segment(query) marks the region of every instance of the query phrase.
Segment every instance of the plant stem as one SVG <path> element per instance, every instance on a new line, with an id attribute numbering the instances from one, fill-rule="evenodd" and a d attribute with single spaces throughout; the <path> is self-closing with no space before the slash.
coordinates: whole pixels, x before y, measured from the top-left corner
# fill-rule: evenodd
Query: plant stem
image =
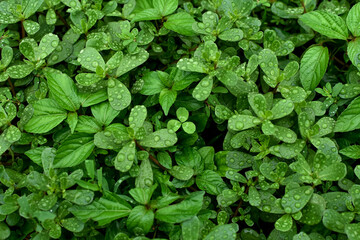
<path id="1" fill-rule="evenodd" d="M 70 28 L 70 27 L 66 20 L 61 16 L 59 12 L 55 10 L 55 12 L 58 17 L 61 21 L 66 27 Z"/>
<path id="2" fill-rule="evenodd" d="M 13 83 L 11 81 L 9 77 L 7 80 L 10 86 L 10 87 L 11 92 L 14 98 L 16 95 Z"/>
<path id="3" fill-rule="evenodd" d="M 243 203 L 243 199 L 240 199 L 239 203 L 233 215 L 233 217 L 236 217 L 238 213 L 238 212 L 241 207 Z M 247 194 L 249 190 L 249 186 L 247 184 L 244 192 L 244 194 Z"/>
<path id="4" fill-rule="evenodd" d="M 24 19 L 22 19 L 21 22 L 21 39 L 24 39 L 25 37 L 25 31 L 23 21 L 24 23 Z"/>
<path id="5" fill-rule="evenodd" d="M 167 169 L 159 163 L 159 161 L 146 150 L 140 145 L 138 145 L 140 144 L 136 142 L 137 147 L 141 150 L 146 151 L 149 153 L 149 158 L 158 166 L 162 169 L 162 170 L 167 171 Z"/>

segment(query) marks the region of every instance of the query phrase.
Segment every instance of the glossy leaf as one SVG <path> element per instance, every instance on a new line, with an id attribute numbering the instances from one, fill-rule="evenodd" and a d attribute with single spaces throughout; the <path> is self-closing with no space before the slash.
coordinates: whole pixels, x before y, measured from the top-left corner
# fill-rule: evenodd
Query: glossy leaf
<path id="1" fill-rule="evenodd" d="M 95 49 L 90 47 L 84 48 L 86 49 L 81 50 L 77 60 L 81 65 L 83 67 L 91 71 L 96 72 L 96 70 L 98 66 L 102 69 L 105 70 L 105 63 L 102 57 L 99 52 Z"/>
<path id="2" fill-rule="evenodd" d="M 360 102 L 360 97 L 356 97 L 341 114 L 338 118 L 336 122 L 334 131 L 337 132 L 346 132 L 354 130 L 360 128 L 359 116 L 360 112 L 358 111 Z"/>
<path id="3" fill-rule="evenodd" d="M 121 82 L 118 80 L 114 79 L 110 79 L 108 82 L 108 95 L 110 104 L 114 109 L 119 111 L 129 106 L 131 101 L 131 95 L 129 91 L 125 85 Z"/>
<path id="4" fill-rule="evenodd" d="M 160 209 L 156 211 L 155 216 L 155 218 L 161 221 L 171 223 L 177 223 L 182 222 L 191 218 L 197 214 L 200 210 L 202 205 L 204 192 L 203 191 L 199 191 L 191 194 L 187 196 L 184 200 L 179 203 L 168 206 Z"/>
<path id="5" fill-rule="evenodd" d="M 356 5 L 352 6 L 348 14 L 346 19 L 346 23 L 348 28 L 352 33 L 356 37 L 360 35 L 360 28 L 358 24 L 358 20 L 360 16 L 360 4 L 354 4 Z"/>
<path id="6" fill-rule="evenodd" d="M 177 137 L 175 133 L 170 130 L 165 129 L 161 129 L 161 130 L 156 131 L 146 136 L 140 141 L 140 145 L 141 145 L 145 147 L 158 148 L 162 148 L 169 147 L 173 145 L 177 142 Z"/>
<path id="7" fill-rule="evenodd" d="M 79 97 L 78 99 L 77 91 L 76 87 L 72 79 L 67 75 L 57 70 L 51 69 L 46 69 L 45 76 L 47 79 L 51 95 L 51 99 L 52 98 L 63 108 L 70 111 L 76 111 L 80 106 Z"/>
<path id="8" fill-rule="evenodd" d="M 333 13 L 326 12 L 324 11 L 319 10 L 315 11 L 312 11 L 301 16 L 300 19 L 304 23 L 309 26 L 316 31 L 330 38 L 346 40 L 348 36 L 348 32 L 347 27 L 345 22 L 342 18 L 338 16 Z"/>
<path id="9" fill-rule="evenodd" d="M 228 128 L 235 131 L 239 131 L 248 129 L 256 126 L 260 124 L 261 122 L 261 120 L 255 117 L 247 115 L 233 115 L 229 120 L 228 124 Z"/>
<path id="10" fill-rule="evenodd" d="M 45 133 L 49 131 L 61 123 L 67 116 L 66 111 L 57 104 L 57 102 L 51 99 L 42 99 L 35 103 L 33 107 L 34 109 L 33 115 L 29 121 L 25 124 L 24 128 L 27 132 L 38 133 Z"/>
<path id="11" fill-rule="evenodd" d="M 74 134 L 68 138 L 61 144 L 56 153 L 56 156 L 54 160 L 54 168 L 62 168 L 75 166 L 79 164 L 85 160 L 91 153 L 95 146 L 93 142 L 93 137 L 86 134 Z"/>
<path id="12" fill-rule="evenodd" d="M 134 55 L 126 55 L 122 58 L 118 68 L 116 72 L 116 76 L 118 77 L 128 72 L 142 64 L 148 59 L 149 55 L 149 53 L 145 50 L 141 48 L 140 48 L 138 53 Z"/>
<path id="13" fill-rule="evenodd" d="M 325 73 L 328 65 L 329 57 L 328 48 L 320 46 L 316 46 L 308 49 L 303 56 L 301 60 L 300 67 L 300 80 L 305 90 L 313 90 L 317 87 Z"/>
<path id="14" fill-rule="evenodd" d="M 287 192 L 283 197 L 281 201 L 281 204 L 284 209 L 286 213 L 295 213 L 301 210 L 307 203 L 310 200 L 314 190 L 310 187 L 306 186 L 302 187 L 301 187 L 293 189 Z"/>

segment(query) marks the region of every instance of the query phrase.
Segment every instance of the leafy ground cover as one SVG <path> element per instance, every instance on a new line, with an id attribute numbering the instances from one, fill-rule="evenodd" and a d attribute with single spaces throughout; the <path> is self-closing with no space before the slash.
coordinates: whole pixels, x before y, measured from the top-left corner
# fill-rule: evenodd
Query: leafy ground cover
<path id="1" fill-rule="evenodd" d="M 360 157 L 360 5 L 359 1 L 272 0 L 196 0 L 2 0 L 0 4 L 0 44 L 1 50 L 0 73 L 0 239 L 134 239 L 209 240 L 213 239 L 274 240 L 358 240 L 360 235 L 360 166 L 357 161 Z"/>

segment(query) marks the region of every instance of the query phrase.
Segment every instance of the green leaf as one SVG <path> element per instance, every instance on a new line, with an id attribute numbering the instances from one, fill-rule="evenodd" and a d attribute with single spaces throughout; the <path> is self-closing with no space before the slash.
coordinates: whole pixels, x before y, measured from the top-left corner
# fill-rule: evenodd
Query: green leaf
<path id="1" fill-rule="evenodd" d="M 269 121 L 267 121 L 263 123 L 262 127 L 262 131 L 267 135 L 272 135 L 279 139 L 280 140 L 285 142 L 286 143 L 293 143 L 297 140 L 297 136 L 295 132 L 288 128 L 283 127 L 274 125 Z"/>
<path id="2" fill-rule="evenodd" d="M 307 95 L 306 91 L 302 88 L 297 86 L 279 86 L 279 88 L 278 88 L 284 98 L 288 99 L 295 103 L 299 103 L 305 101 Z"/>
<path id="3" fill-rule="evenodd" d="M 67 190 L 63 195 L 65 199 L 74 203 L 78 205 L 86 205 L 90 204 L 93 200 L 94 196 L 94 192 L 93 192 L 89 190 Z"/>
<path id="4" fill-rule="evenodd" d="M 77 60 L 81 65 L 83 67 L 91 71 L 96 72 L 97 67 L 99 67 L 103 70 L 105 70 L 105 63 L 102 57 L 98 51 L 94 48 L 90 47 L 84 48 L 86 49 L 81 50 Z"/>
<path id="5" fill-rule="evenodd" d="M 347 40 L 348 36 L 348 32 L 346 24 L 344 20 L 340 17 L 333 13 L 319 10 L 315 10 L 317 11 L 312 11 L 301 16 L 300 20 L 307 25 L 317 32 L 330 38 L 336 39 Z"/>
<path id="6" fill-rule="evenodd" d="M 176 91 L 165 88 L 160 92 L 159 98 L 159 102 L 166 116 L 167 114 L 168 116 L 169 111 L 171 107 L 174 103 L 176 99 L 177 95 L 177 93 Z"/>
<path id="7" fill-rule="evenodd" d="M 0 68 L 1 69 L 3 69 L 7 67 L 11 62 L 13 58 L 13 50 L 12 48 L 8 46 L 4 46 L 2 49 L 1 53 Z"/>
<path id="8" fill-rule="evenodd" d="M 51 95 L 51 99 L 52 98 L 63 108 L 70 111 L 76 111 L 80 106 L 80 102 L 77 94 L 77 90 L 75 85 L 72 79 L 66 74 L 62 73 L 58 70 L 47 68 L 45 72 L 45 76 L 47 80 Z"/>
<path id="9" fill-rule="evenodd" d="M 178 0 L 153 0 L 153 4 L 155 9 L 159 10 L 162 16 L 166 16 L 173 13 L 177 9 L 178 5 Z"/>
<path id="10" fill-rule="evenodd" d="M 35 68 L 31 65 L 26 64 L 22 64 L 20 65 L 16 65 L 9 67 L 6 71 L 10 78 L 16 79 L 20 79 L 25 77 L 32 73 L 32 72 L 34 69 Z"/>
<path id="11" fill-rule="evenodd" d="M 110 124 L 116 117 L 121 112 L 112 108 L 109 102 L 104 102 L 102 103 L 101 103 L 91 107 L 91 111 L 96 120 L 101 124 L 106 126 Z"/>
<path id="12" fill-rule="evenodd" d="M 156 211 L 155 216 L 155 218 L 161 221 L 169 223 L 179 223 L 187 220 L 195 216 L 200 210 L 202 206 L 204 193 L 203 191 L 199 191 L 190 194 L 182 201 L 180 203 L 171 205 L 160 209 Z"/>
<path id="13" fill-rule="evenodd" d="M 186 166 L 182 166 L 181 165 L 177 166 L 173 166 L 170 170 L 169 173 L 176 178 L 183 181 L 189 180 L 194 174 L 194 170 L 190 167 Z"/>
<path id="14" fill-rule="evenodd" d="M 281 217 L 275 222 L 275 228 L 280 231 L 285 232 L 289 231 L 291 228 L 293 224 L 293 222 L 292 218 L 290 214 L 286 214 Z"/>
<path id="15" fill-rule="evenodd" d="M 11 234 L 10 229 L 6 223 L 2 222 L 0 222 L 0 239 L 7 239 L 10 235 Z M 1 21 L 1 17 L 0 19 Z"/>
<path id="16" fill-rule="evenodd" d="M 276 56 L 273 51 L 272 51 L 268 49 L 264 49 L 259 53 L 258 57 L 258 61 L 261 68 L 268 78 L 264 78 L 264 80 L 269 86 L 274 88 L 277 84 L 277 79 L 280 73 L 280 71 L 278 67 L 278 61 Z"/>
<path id="17" fill-rule="evenodd" d="M 351 145 L 353 146 L 349 146 L 344 148 L 339 151 L 342 154 L 350 158 L 355 159 L 359 159 L 360 157 L 360 145 Z"/>
<path id="18" fill-rule="evenodd" d="M 29 0 L 25 3 L 27 3 L 24 7 L 23 13 L 25 18 L 29 18 L 32 15 L 39 9 L 43 2 L 43 0 Z"/>
<path id="19" fill-rule="evenodd" d="M 164 24 L 166 28 L 182 35 L 189 36 L 193 36 L 194 32 L 192 28 L 193 23 L 195 23 L 194 19 L 189 13 L 185 12 L 180 12 L 170 16 Z"/>
<path id="20" fill-rule="evenodd" d="M 121 82 L 118 80 L 111 78 L 108 82 L 108 91 L 109 101 L 112 108 L 119 111 L 124 109 L 130 105 L 131 101 L 131 95 L 129 91 L 125 85 Z"/>
<path id="21" fill-rule="evenodd" d="M 226 163 L 228 167 L 233 168 L 239 170 L 252 166 L 254 159 L 255 158 L 251 155 L 246 153 L 235 151 L 230 151 L 226 156 Z"/>
<path id="22" fill-rule="evenodd" d="M 231 240 L 235 240 L 236 238 L 236 232 L 237 232 L 239 228 L 237 224 L 235 223 L 231 223 L 233 224 L 218 225 L 214 227 L 211 231 L 204 239 L 205 240 L 218 239 Z"/>
<path id="23" fill-rule="evenodd" d="M 106 66 L 105 70 L 107 71 L 107 68 L 111 70 L 118 68 L 120 64 L 123 57 L 123 52 L 119 51 L 117 52 L 115 52 L 114 55 L 112 55 L 110 59 L 106 62 Z"/>
<path id="24" fill-rule="evenodd" d="M 265 177 L 271 181 L 276 182 L 281 182 L 284 177 L 284 176 L 286 173 L 288 168 L 287 164 L 283 162 L 276 163 L 267 163 L 265 162 L 260 165 L 260 171 Z"/>
<path id="25" fill-rule="evenodd" d="M 76 232 L 74 233 L 81 232 L 84 228 L 85 224 L 83 222 L 76 218 L 68 218 L 61 220 L 61 223 L 64 228 L 72 232 Z"/>
<path id="26" fill-rule="evenodd" d="M 141 105 L 134 106 L 131 110 L 129 117 L 129 126 L 133 129 L 135 133 L 144 125 L 144 122 L 147 116 L 147 110 L 145 106 Z"/>
<path id="27" fill-rule="evenodd" d="M 44 146 L 40 147 L 39 147 L 31 149 L 25 152 L 25 155 L 29 157 L 32 161 L 40 166 L 42 166 L 42 161 L 41 157 L 43 150 L 47 147 L 42 147 Z"/>
<path id="28" fill-rule="evenodd" d="M 257 116 L 261 117 L 259 118 L 263 118 L 265 117 L 265 113 L 267 109 L 267 103 L 265 98 L 262 94 L 256 93 L 249 93 L 248 96 L 248 100 L 251 107 Z"/>
<path id="29" fill-rule="evenodd" d="M 49 25 L 54 25 L 56 22 L 57 21 L 57 17 L 55 11 L 52 9 L 48 9 L 48 10 L 46 14 L 46 23 Z"/>
<path id="30" fill-rule="evenodd" d="M 160 75 L 161 77 L 162 72 L 159 71 L 155 72 L 154 71 L 145 74 L 142 79 L 144 80 L 144 84 L 141 90 L 140 91 L 141 94 L 148 95 L 153 95 L 161 92 L 165 87 L 165 86 L 161 80 Z"/>
<path id="31" fill-rule="evenodd" d="M 244 0 L 242 1 L 226 1 L 221 5 L 220 10 L 224 12 L 228 17 L 231 17 L 237 19 L 241 19 L 241 18 L 249 16 L 252 10 L 255 6 L 254 2 L 250 0 Z"/>
<path id="32" fill-rule="evenodd" d="M 18 205 L 8 204 L 4 204 L 0 206 L 0 214 L 5 215 L 9 215 L 17 210 L 18 210 L 19 206 Z"/>
<path id="33" fill-rule="evenodd" d="M 223 105 L 216 105 L 215 108 L 215 114 L 218 118 L 222 119 L 227 120 L 233 115 L 234 115 L 232 111 L 225 106 Z"/>
<path id="34" fill-rule="evenodd" d="M 119 202 L 114 201 L 103 198 L 100 199 L 87 206 L 78 206 L 74 205 L 68 209 L 75 217 L 83 221 L 88 221 L 86 220 L 91 219 L 98 222 L 100 226 L 104 225 L 113 221 L 120 218 L 128 216 L 130 214 L 131 210 L 129 207 L 124 205 Z"/>
<path id="35" fill-rule="evenodd" d="M 93 142 L 93 137 L 90 135 L 82 133 L 76 133 L 67 138 L 60 146 L 56 152 L 56 156 L 54 162 L 54 167 L 57 168 L 73 167 L 81 163 L 87 159 L 93 150 L 95 146 Z"/>
<path id="36" fill-rule="evenodd" d="M 360 46 L 360 38 L 355 38 L 355 39 L 351 41 L 348 43 L 347 52 L 350 59 L 353 65 L 360 69 L 360 56 L 359 52 Z"/>
<path id="37" fill-rule="evenodd" d="M 219 39 L 226 41 L 236 42 L 240 41 L 243 37 L 243 31 L 240 29 L 235 28 L 233 29 L 225 30 L 225 31 L 219 34 Z"/>
<path id="38" fill-rule="evenodd" d="M 318 175 L 319 179 L 323 180 L 324 181 L 337 181 L 345 177 L 347 172 L 347 169 L 345 164 L 343 163 L 334 163 L 329 166 L 322 168 L 324 169 L 320 171 Z"/>
<path id="39" fill-rule="evenodd" d="M 15 23 L 21 20 L 21 17 L 18 15 L 14 15 L 15 9 L 15 4 L 12 4 L 7 1 L 4 1 L 0 2 L 0 23 L 3 24 L 10 24 Z M 40 0 L 39 2 L 41 2 Z"/>
<path id="40" fill-rule="evenodd" d="M 71 133 L 74 133 L 76 126 L 78 122 L 78 116 L 76 112 L 69 112 L 67 116 L 67 120 L 66 120 L 69 125 L 70 129 L 71 129 Z"/>
<path id="41" fill-rule="evenodd" d="M 188 120 L 189 115 L 189 111 L 184 107 L 181 107 L 176 110 L 176 115 L 177 117 L 182 123 Z"/>
<path id="42" fill-rule="evenodd" d="M 80 92 L 78 94 L 81 104 L 82 107 L 87 107 L 95 105 L 105 101 L 108 99 L 107 93 L 107 89 L 102 89 L 94 93 L 90 93 Z M 115 109 L 114 111 L 116 111 Z M 111 106 L 110 107 L 111 109 Z"/>
<path id="43" fill-rule="evenodd" d="M 27 132 L 36 133 L 45 133 L 49 131 L 58 125 L 64 120 L 66 119 L 67 115 L 66 111 L 57 104 L 57 102 L 51 99 L 43 99 L 36 102 L 33 107 L 34 111 L 32 118 L 27 122 L 24 128 Z"/>
<path id="44" fill-rule="evenodd" d="M 323 223 L 325 227 L 333 231 L 341 233 L 345 233 L 345 227 L 347 223 L 347 222 L 344 216 L 343 216 L 338 212 L 332 209 L 326 209 L 323 214 Z"/>
<path id="45" fill-rule="evenodd" d="M 139 52 L 133 55 L 130 55 L 128 54 L 123 57 L 116 72 L 116 76 L 118 77 L 141 65 L 142 64 L 149 58 L 149 53 L 145 50 L 143 48 L 139 48 Z"/>
<path id="46" fill-rule="evenodd" d="M 182 239 L 193 240 L 197 240 L 199 239 L 199 235 L 201 223 L 198 217 L 196 216 L 194 216 L 194 217 L 181 223 L 182 237 Z"/>
<path id="47" fill-rule="evenodd" d="M 129 171 L 133 164 L 135 160 L 136 155 L 135 143 L 132 141 L 124 145 L 124 146 L 118 153 L 114 162 L 114 165 L 116 169 L 122 172 L 126 172 Z"/>
<path id="48" fill-rule="evenodd" d="M 17 141 L 21 138 L 21 133 L 19 129 L 13 125 L 10 125 L 4 132 L 4 137 L 5 141 L 8 141 L 9 143 L 13 143 Z"/>
<path id="49" fill-rule="evenodd" d="M 228 128 L 235 131 L 239 131 L 255 127 L 261 123 L 261 120 L 255 117 L 247 115 L 235 115 L 231 117 L 228 122 Z"/>
<path id="50" fill-rule="evenodd" d="M 196 125 L 192 122 L 186 122 L 182 124 L 182 127 L 184 131 L 188 134 L 193 134 L 196 130 Z"/>
<path id="51" fill-rule="evenodd" d="M 211 92 L 213 85 L 213 78 L 209 76 L 207 76 L 202 79 L 194 89 L 192 95 L 195 99 L 199 101 L 203 101 L 207 99 L 209 96 Z"/>
<path id="52" fill-rule="evenodd" d="M 154 179 L 153 174 L 152 167 L 150 163 L 150 161 L 147 156 L 146 159 L 139 159 L 142 160 L 139 170 L 139 174 L 137 177 L 135 181 L 135 186 L 141 188 L 151 187 L 153 184 Z"/>
<path id="53" fill-rule="evenodd" d="M 297 161 L 290 164 L 289 166 L 294 172 L 299 173 L 306 176 L 307 175 L 311 175 L 312 172 L 309 164 L 302 155 L 298 155 Z"/>
<path id="54" fill-rule="evenodd" d="M 148 209 L 144 206 L 136 206 L 131 210 L 130 214 L 127 219 L 126 224 L 128 230 L 135 232 L 138 234 L 147 234 L 150 230 L 153 224 L 154 220 L 154 212 L 150 209 Z"/>
<path id="55" fill-rule="evenodd" d="M 359 95 L 360 93 L 360 85 L 358 84 L 344 84 L 339 94 L 340 97 L 346 99 L 353 98 Z M 360 50 L 360 46 L 359 44 L 359 48 Z"/>
<path id="56" fill-rule="evenodd" d="M 356 37 L 360 36 L 360 28 L 359 24 L 360 14 L 360 4 L 358 3 L 354 5 L 353 5 L 348 13 L 347 17 L 346 18 L 346 23 L 348 28 L 352 33 L 355 37 Z"/>
<path id="57" fill-rule="evenodd" d="M 159 9 L 151 8 L 147 9 L 145 9 L 142 11 L 137 13 L 133 19 L 132 20 L 136 22 L 139 21 L 150 20 L 154 20 L 161 19 L 162 17 L 161 13 Z"/>
<path id="58" fill-rule="evenodd" d="M 340 115 L 337 119 L 334 130 L 334 132 L 348 132 L 360 128 L 360 97 L 356 97 Z"/>
<path id="59" fill-rule="evenodd" d="M 281 204 L 284 209 L 286 213 L 295 213 L 299 211 L 303 208 L 304 208 L 308 201 L 310 200 L 314 190 L 309 186 L 304 186 L 302 187 L 296 188 L 286 192 L 281 201 Z"/>
<path id="60" fill-rule="evenodd" d="M 81 8 L 81 3 L 77 0 L 61 0 L 62 3 L 74 10 L 80 10 Z"/>
<path id="61" fill-rule="evenodd" d="M 294 234 L 293 240 L 311 240 L 311 239 L 306 233 L 302 232 L 299 233 L 295 235 Z"/>
<path id="62" fill-rule="evenodd" d="M 323 117 L 318 121 L 314 127 L 318 128 L 318 133 L 314 136 L 319 137 L 321 137 L 329 134 L 332 133 L 335 126 L 335 121 L 333 118 L 327 117 Z"/>
<path id="63" fill-rule="evenodd" d="M 166 168 L 169 169 L 173 168 L 172 167 L 172 160 L 170 156 L 167 152 L 160 152 L 157 154 L 157 158 L 160 164 Z"/>
<path id="64" fill-rule="evenodd" d="M 76 81 L 81 85 L 86 86 L 90 86 L 104 79 L 96 74 L 92 73 L 80 73 L 75 76 Z"/>
<path id="65" fill-rule="evenodd" d="M 173 131 L 166 129 L 162 129 L 147 135 L 139 142 L 141 146 L 153 148 L 163 148 L 173 146 L 177 141 L 178 140 L 176 135 Z"/>
<path id="66" fill-rule="evenodd" d="M 53 194 L 54 195 L 45 195 L 39 202 L 39 207 L 41 210 L 48 211 L 57 203 L 58 198 L 57 196 Z M 51 148 L 48 148 L 49 152 L 54 156 L 55 155 L 51 152 Z"/>
<path id="67" fill-rule="evenodd" d="M 269 149 L 271 154 L 282 158 L 289 159 L 296 157 L 303 149 L 305 145 L 305 141 L 300 139 L 298 139 L 293 143 L 283 143 L 279 145 L 275 145 L 270 147 Z"/>
<path id="68" fill-rule="evenodd" d="M 302 223 L 309 225 L 315 225 L 321 222 L 323 215 L 324 210 L 325 212 L 326 207 L 326 203 L 324 199 L 324 198 L 317 194 L 313 194 L 312 198 L 310 200 L 307 204 L 302 210 L 302 217 L 298 220 Z"/>
<path id="69" fill-rule="evenodd" d="M 288 19 L 289 18 L 298 18 L 304 11 L 305 10 L 301 7 L 290 7 L 284 3 L 282 2 L 275 2 L 271 7 L 271 11 L 278 16 L 282 18 Z"/>
<path id="70" fill-rule="evenodd" d="M 47 57 L 49 55 L 55 50 L 59 43 L 59 39 L 57 35 L 50 33 L 43 36 L 39 44 L 38 51 L 38 53 L 36 53 L 38 59 L 43 59 Z"/>
<path id="71" fill-rule="evenodd" d="M 301 60 L 300 69 L 300 80 L 305 90 L 313 90 L 317 87 L 325 73 L 328 65 L 329 59 L 329 55 L 327 47 L 318 46 L 307 49 Z"/>
<path id="72" fill-rule="evenodd" d="M 26 32 L 30 35 L 33 35 L 39 31 L 40 27 L 40 25 L 36 22 L 29 20 L 27 20 L 23 22 L 24 28 Z"/>
<path id="73" fill-rule="evenodd" d="M 209 69 L 209 67 L 199 59 L 195 58 L 187 59 L 189 58 L 182 58 L 178 61 L 177 66 L 178 68 L 184 71 L 194 72 L 203 73 L 208 73 Z M 207 80 L 210 77 L 206 77 Z"/>
<path id="74" fill-rule="evenodd" d="M 49 66 L 56 64 L 63 61 L 69 57 L 73 52 L 74 48 L 72 44 L 66 41 L 61 41 L 55 49 L 50 55 L 47 60 Z"/>
<path id="75" fill-rule="evenodd" d="M 251 206 L 260 206 L 261 202 L 260 194 L 259 193 L 255 187 L 254 186 L 250 186 L 249 189 L 249 202 Z"/>
<path id="76" fill-rule="evenodd" d="M 200 189 L 206 191 L 208 194 L 217 195 L 221 194 L 222 191 L 227 188 L 226 184 L 225 183 L 221 177 L 217 172 L 210 170 L 206 170 L 199 174 L 196 178 L 196 183 L 199 188 Z"/>
<path id="77" fill-rule="evenodd" d="M 292 101 L 291 100 L 283 99 L 282 99 L 275 104 L 271 110 L 272 114 L 272 118 L 270 119 L 277 119 L 282 118 L 288 115 L 293 111 L 294 107 L 294 105 Z"/>

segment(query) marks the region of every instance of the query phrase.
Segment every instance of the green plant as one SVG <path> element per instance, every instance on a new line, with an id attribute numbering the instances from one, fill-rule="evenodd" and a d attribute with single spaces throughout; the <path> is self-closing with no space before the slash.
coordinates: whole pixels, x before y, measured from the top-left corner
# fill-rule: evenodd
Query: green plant
<path id="1" fill-rule="evenodd" d="M 280 1 L 260 0 L 48 0 L 2 0 L 0 4 L 0 128 L 0 239 L 170 239 L 175 240 L 218 239 L 269 240 L 286 239 L 301 240 L 360 239 L 360 168 L 356 160 L 360 158 L 360 2 L 351 0 L 284 0 Z"/>

